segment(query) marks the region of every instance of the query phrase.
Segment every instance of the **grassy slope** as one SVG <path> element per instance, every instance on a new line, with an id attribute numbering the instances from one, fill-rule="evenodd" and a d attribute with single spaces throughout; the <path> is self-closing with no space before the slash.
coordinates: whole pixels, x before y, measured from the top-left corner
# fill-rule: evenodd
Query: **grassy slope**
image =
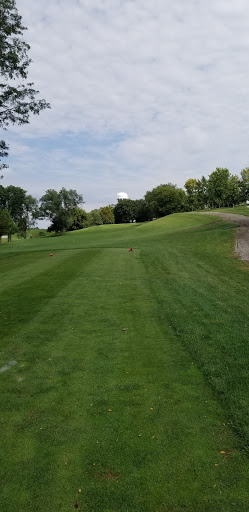
<path id="1" fill-rule="evenodd" d="M 4 487 L 1 502 L 2 511 L 48 512 L 73 510 L 77 503 L 83 511 L 171 512 L 248 511 L 249 470 L 247 457 L 242 450 L 249 438 L 248 327 L 248 293 L 249 281 L 248 266 L 237 260 L 232 253 L 234 230 L 218 219 L 185 214 L 177 215 L 148 224 L 99 227 L 50 239 L 19 241 L 3 246 L 0 251 L 1 295 L 1 366 L 12 360 L 18 361 L 10 370 L 0 374 L 2 447 L 1 467 Z M 236 436 L 229 423 L 233 423 L 240 436 Z M 134 246 L 134 252 L 128 253 L 128 246 Z"/>
<path id="2" fill-rule="evenodd" d="M 213 211 L 221 212 L 238 214 L 242 215 L 249 216 L 249 209 L 247 206 L 243 205 L 244 206 L 237 206 L 233 208 L 221 208 L 210 210 Z"/>

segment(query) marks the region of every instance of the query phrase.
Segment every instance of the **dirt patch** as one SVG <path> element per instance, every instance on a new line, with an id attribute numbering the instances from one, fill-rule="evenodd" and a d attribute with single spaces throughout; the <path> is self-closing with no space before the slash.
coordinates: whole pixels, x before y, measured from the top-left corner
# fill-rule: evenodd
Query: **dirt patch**
<path id="1" fill-rule="evenodd" d="M 247 261 L 249 262 L 249 227 L 240 227 L 237 232 L 235 250 L 238 255 L 242 260 Z"/>
<path id="2" fill-rule="evenodd" d="M 249 262 L 249 217 L 237 214 L 226 213 L 222 212 L 203 212 L 204 215 L 210 215 L 222 218 L 227 221 L 236 222 L 240 226 L 237 230 L 236 240 L 235 245 L 235 251 L 242 260 Z"/>
<path id="3" fill-rule="evenodd" d="M 102 480 L 114 480 L 118 481 L 120 476 L 119 473 L 114 472 L 107 468 L 103 473 L 96 472 L 95 475 L 98 478 Z"/>

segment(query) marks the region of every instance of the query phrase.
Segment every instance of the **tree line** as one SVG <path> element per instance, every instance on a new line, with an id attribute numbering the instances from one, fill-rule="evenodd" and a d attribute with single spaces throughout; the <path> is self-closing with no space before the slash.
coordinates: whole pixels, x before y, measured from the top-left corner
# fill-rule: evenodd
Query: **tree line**
<path id="1" fill-rule="evenodd" d="M 61 233 L 104 224 L 135 222 L 142 222 L 161 217 L 174 213 L 187 211 L 200 210 L 207 208 L 229 207 L 241 204 L 249 199 L 249 168 L 243 169 L 239 177 L 231 174 L 227 168 L 217 168 L 207 179 L 204 175 L 201 179 L 188 179 L 185 184 L 184 190 L 170 183 L 160 185 L 147 192 L 143 199 L 134 200 L 130 199 L 119 200 L 116 205 L 109 205 L 87 212 L 81 207 L 84 203 L 83 196 L 75 190 L 62 188 L 59 192 L 51 188 L 38 200 L 27 193 L 24 189 L 10 185 L 6 187 L 0 186 L 0 242 L 3 235 L 8 235 L 8 240 L 11 241 L 11 235 L 16 232 L 19 237 L 26 237 L 28 229 L 33 226 L 38 219 L 46 219 L 50 220 L 49 232 Z"/>
<path id="2" fill-rule="evenodd" d="M 38 200 L 30 195 L 24 189 L 12 185 L 5 187 L 1 185 L 0 188 L 0 243 L 3 235 L 8 235 L 8 241 L 11 241 L 11 235 L 16 232 L 18 237 L 27 238 L 27 230 L 34 226 L 37 220 L 41 220 L 46 219 L 50 221 L 48 232 L 62 233 L 68 231 L 82 229 L 91 226 L 114 223 L 114 219 L 113 206 L 107 206 L 87 212 L 80 206 L 84 203 L 82 195 L 75 190 L 62 188 L 59 192 L 53 189 L 47 190 L 45 194 Z"/>
<path id="3" fill-rule="evenodd" d="M 128 199 L 120 200 L 114 208 L 115 223 L 130 222 L 141 222 L 155 218 L 159 218 L 173 213 L 200 210 L 209 208 L 232 207 L 245 202 L 249 199 L 249 168 L 242 169 L 240 176 L 231 174 L 227 168 L 216 168 L 216 170 L 210 174 L 208 178 L 204 176 L 200 179 L 188 179 L 182 189 L 171 183 L 160 185 L 145 193 L 144 199 L 138 200 L 134 200 Z"/>

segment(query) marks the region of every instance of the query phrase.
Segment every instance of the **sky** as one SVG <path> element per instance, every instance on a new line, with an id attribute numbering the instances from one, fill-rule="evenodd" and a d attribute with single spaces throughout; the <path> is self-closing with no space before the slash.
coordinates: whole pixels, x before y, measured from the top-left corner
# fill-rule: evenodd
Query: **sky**
<path id="1" fill-rule="evenodd" d="M 16 5 L 26 27 L 25 40 L 31 45 L 30 56 L 33 61 L 29 68 L 29 81 L 33 81 L 40 97 L 51 103 L 51 110 L 45 110 L 38 116 L 31 116 L 29 125 L 11 127 L 1 136 L 10 144 L 9 169 L 4 172 L 3 184 L 20 186 L 39 199 L 47 189 L 73 188 L 83 195 L 87 211 L 116 202 L 117 192 L 125 191 L 131 199 L 142 198 L 147 191 L 161 184 L 170 182 L 182 187 L 188 178 L 207 176 L 218 167 L 228 167 L 231 172 L 239 174 L 242 168 L 249 166 L 249 4 L 247 0 L 155 0 L 55 0 L 45 1 L 17 0 Z"/>

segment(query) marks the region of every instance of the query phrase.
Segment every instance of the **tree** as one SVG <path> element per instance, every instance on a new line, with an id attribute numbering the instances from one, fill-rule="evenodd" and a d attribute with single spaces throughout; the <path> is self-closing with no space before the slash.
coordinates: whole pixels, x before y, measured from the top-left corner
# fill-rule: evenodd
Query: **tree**
<path id="1" fill-rule="evenodd" d="M 97 225 L 102 225 L 103 223 L 102 217 L 99 210 L 98 209 L 94 209 L 89 213 L 89 217 L 90 225 L 94 225 L 99 226 Z"/>
<path id="2" fill-rule="evenodd" d="M 84 202 L 82 195 L 78 194 L 76 190 L 67 190 L 63 188 L 58 192 L 53 189 L 47 190 L 40 200 L 40 218 L 48 218 L 52 223 L 49 229 L 58 232 L 62 233 L 64 231 L 69 229 L 72 224 L 73 217 L 73 213 L 74 209 Z"/>
<path id="3" fill-rule="evenodd" d="M 36 219 L 38 219 L 39 215 L 38 200 L 33 197 L 30 195 L 26 195 L 25 200 L 23 206 L 23 212 L 22 216 L 18 222 L 18 233 L 19 237 L 26 238 L 27 234 L 27 230 L 32 227 L 35 223 Z"/>
<path id="4" fill-rule="evenodd" d="M 0 171 L 8 167 L 7 164 L 3 163 L 1 163 L 2 158 L 4 158 L 8 156 L 8 151 L 9 147 L 7 146 L 5 141 L 4 140 L 0 140 Z M 4 178 L 3 177 L 3 175 L 0 175 L 0 179 Z"/>
<path id="5" fill-rule="evenodd" d="M 211 207 L 219 207 L 225 206 L 229 196 L 229 186 L 230 174 L 228 168 L 217 168 L 209 177 L 207 188 L 208 190 L 208 201 Z"/>
<path id="6" fill-rule="evenodd" d="M 85 227 L 88 220 L 88 215 L 86 211 L 78 207 L 77 207 L 73 209 L 71 215 L 72 224 L 70 226 L 70 230 L 77 230 L 82 229 Z"/>
<path id="7" fill-rule="evenodd" d="M 114 208 L 115 223 L 141 222 L 144 222 L 151 218 L 152 214 L 151 209 L 147 202 L 143 199 L 134 200 L 130 199 L 120 199 Z"/>
<path id="8" fill-rule="evenodd" d="M 0 209 L 0 245 L 2 242 L 2 236 L 6 234 L 13 233 L 16 231 L 16 227 L 14 223 L 14 221 L 7 209 Z"/>
<path id="9" fill-rule="evenodd" d="M 0 89 L 0 127 L 6 130 L 10 123 L 20 125 L 28 123 L 30 114 L 36 114 L 51 106 L 43 99 L 37 101 L 36 97 L 39 92 L 34 89 L 32 82 L 26 82 L 28 75 L 28 70 L 31 60 L 28 56 L 30 46 L 22 40 L 23 33 L 26 29 L 22 23 L 22 18 L 19 14 L 16 7 L 15 0 L 1 0 L 0 5 L 0 74 L 1 78 Z M 8 156 L 8 147 L 5 141 L 0 141 L 0 158 Z M 0 169 L 6 167 L 6 164 L 0 164 Z M 18 84 L 15 84 L 15 80 L 18 80 Z"/>
<path id="10" fill-rule="evenodd" d="M 241 201 L 244 202 L 248 200 L 249 198 L 249 168 L 246 168 L 241 171 L 241 180 L 240 184 L 241 192 Z"/>
<path id="11" fill-rule="evenodd" d="M 99 210 L 102 220 L 103 224 L 113 224 L 115 220 L 114 217 L 113 209 L 110 205 L 108 206 L 103 207 Z"/>
<path id="12" fill-rule="evenodd" d="M 242 195 L 241 192 L 241 182 L 238 176 L 234 175 L 231 175 L 229 179 L 228 187 L 227 206 L 233 206 L 240 204 Z"/>
<path id="13" fill-rule="evenodd" d="M 134 215 L 136 222 L 144 222 L 150 220 L 153 215 L 151 209 L 145 199 L 137 199 L 139 200 L 134 200 Z"/>
<path id="14" fill-rule="evenodd" d="M 196 180 L 196 197 L 198 205 L 199 208 L 202 209 L 206 207 L 208 203 L 208 193 L 207 191 L 208 181 L 203 175 L 202 178 L 200 180 Z"/>
<path id="15" fill-rule="evenodd" d="M 114 210 L 115 223 L 119 224 L 120 223 L 125 223 L 132 222 L 136 220 L 137 208 L 134 200 L 128 199 L 121 199 L 123 200 L 119 200 L 117 204 L 115 205 Z"/>
<path id="16" fill-rule="evenodd" d="M 198 203 L 197 192 L 197 180 L 195 179 L 188 179 L 185 184 L 184 186 L 186 190 L 187 194 L 187 204 L 191 211 L 198 209 L 199 205 Z"/>
<path id="17" fill-rule="evenodd" d="M 20 236 L 26 238 L 26 232 L 28 228 L 32 225 L 37 217 L 38 208 L 38 204 L 37 200 L 30 195 L 27 195 L 26 191 L 20 187 L 9 185 L 11 186 L 6 187 L 0 186 L 0 207 L 8 210 L 11 216 L 16 224 L 17 230 Z M 11 241 L 11 233 L 8 233 L 8 241 Z"/>
<path id="18" fill-rule="evenodd" d="M 145 194 L 145 199 L 147 203 L 151 209 L 153 216 L 158 217 L 162 217 L 177 212 L 184 211 L 185 207 L 186 199 L 186 195 L 184 191 L 169 183 L 170 184 L 164 184 L 157 187 L 150 191 Z"/>

